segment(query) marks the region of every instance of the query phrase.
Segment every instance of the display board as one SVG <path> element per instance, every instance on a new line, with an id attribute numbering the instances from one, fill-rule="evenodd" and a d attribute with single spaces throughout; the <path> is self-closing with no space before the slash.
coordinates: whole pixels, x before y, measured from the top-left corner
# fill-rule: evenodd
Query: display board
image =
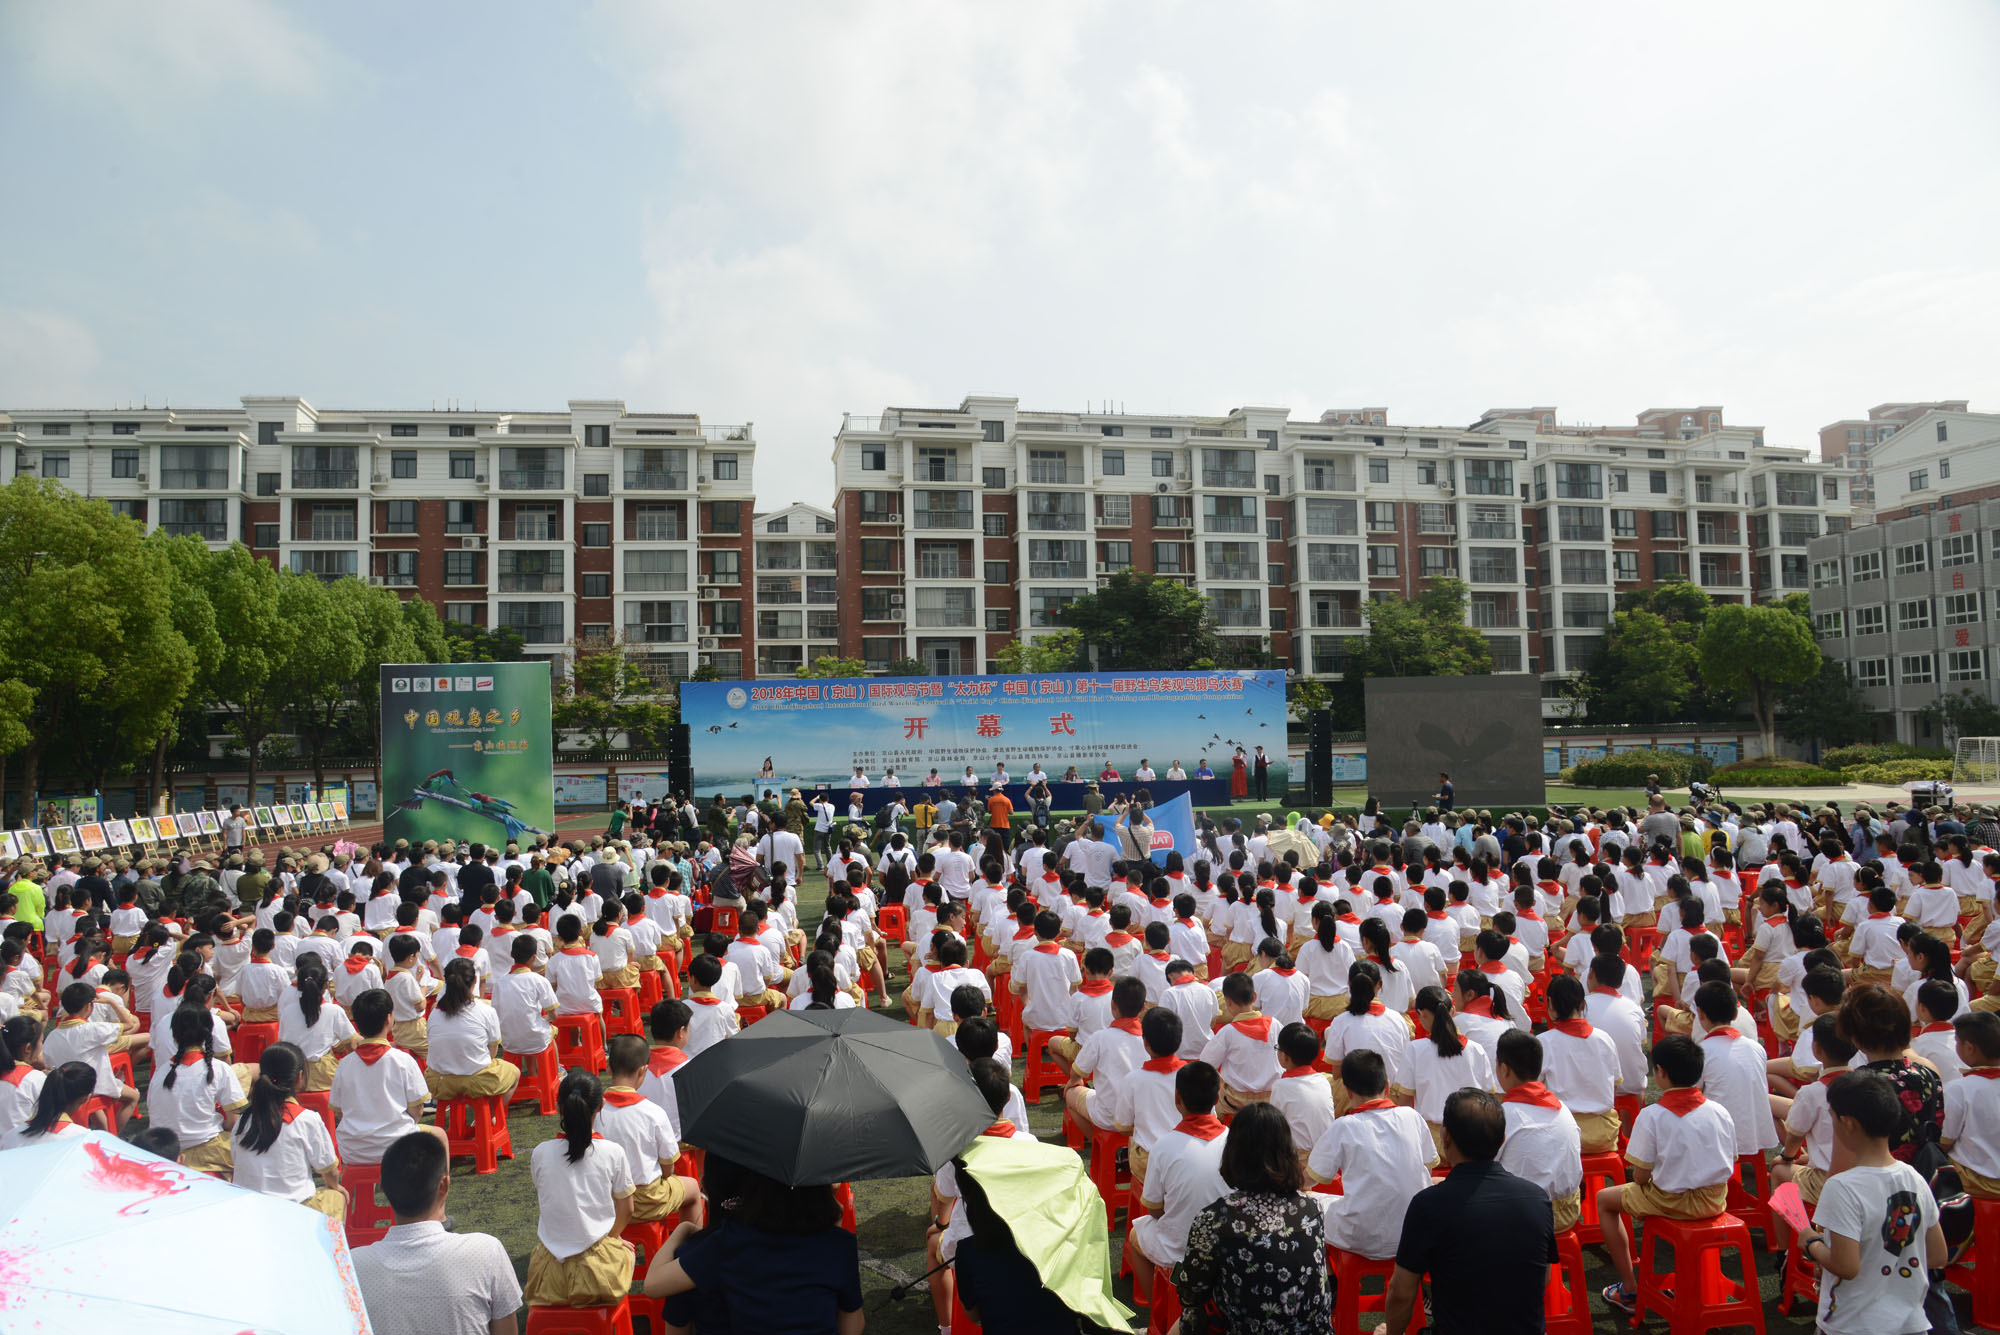
<path id="1" fill-rule="evenodd" d="M 447 839 L 487 843 L 555 829 L 550 669 L 546 662 L 382 666 L 381 673 L 382 781 L 386 839 Z"/>
<path id="2" fill-rule="evenodd" d="M 997 764 L 1018 784 L 1038 762 L 1053 781 L 1074 765 L 1082 779 L 1097 779 L 1108 764 L 1129 782 L 1143 760 L 1163 780 L 1176 760 L 1191 779 L 1205 760 L 1218 779 L 1228 780 L 1239 748 L 1249 770 L 1260 744 L 1269 758 L 1268 791 L 1281 797 L 1287 785 L 1285 690 L 1283 671 L 1207 671 L 1170 673 L 1123 672 L 682 683 L 681 719 L 690 726 L 693 785 L 698 793 L 742 793 L 754 787 L 844 785 L 857 767 L 879 786 L 892 768 L 901 787 L 916 788 L 934 767 L 946 784 L 961 784 L 968 764 L 982 784 L 991 784 Z"/>
<path id="3" fill-rule="evenodd" d="M 1372 677 L 1365 681 L 1370 793 L 1387 804 L 1427 803 L 1438 790 L 1440 772 L 1450 773 L 1459 809 L 1505 804 L 1539 805 L 1544 799 L 1543 726 L 1538 678 L 1523 673 L 1481 676 L 1397 678 Z"/>

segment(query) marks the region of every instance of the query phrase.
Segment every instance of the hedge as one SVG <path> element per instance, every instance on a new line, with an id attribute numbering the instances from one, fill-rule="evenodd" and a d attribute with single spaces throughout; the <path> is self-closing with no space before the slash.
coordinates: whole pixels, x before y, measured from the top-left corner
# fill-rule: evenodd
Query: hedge
<path id="1" fill-rule="evenodd" d="M 1634 750 L 1578 762 L 1567 771 L 1563 781 L 1586 787 L 1622 788 L 1643 786 L 1649 775 L 1657 775 L 1663 787 L 1683 787 L 1694 780 L 1707 778 L 1714 769 L 1713 761 L 1705 755 L 1672 751 Z"/>
<path id="2" fill-rule="evenodd" d="M 1854 745 L 1830 749 L 1821 756 L 1819 763 L 1824 768 L 1844 770 L 1860 766 L 1873 766 L 1895 761 L 1915 760 L 1934 761 L 1951 761 L 1951 753 L 1943 749 L 1918 747 L 1900 742 Z"/>
<path id="3" fill-rule="evenodd" d="M 1760 768 L 1747 769 L 1725 775 L 1718 772 L 1713 781 L 1725 790 L 1731 788 L 1840 787 L 1847 785 L 1851 781 L 1841 772 L 1803 765 L 1798 767 Z"/>
<path id="4" fill-rule="evenodd" d="M 1914 781 L 1950 780 L 1954 764 L 1948 759 L 1903 759 L 1884 763 L 1846 766 L 1841 771 L 1851 782 L 1895 786 Z"/>

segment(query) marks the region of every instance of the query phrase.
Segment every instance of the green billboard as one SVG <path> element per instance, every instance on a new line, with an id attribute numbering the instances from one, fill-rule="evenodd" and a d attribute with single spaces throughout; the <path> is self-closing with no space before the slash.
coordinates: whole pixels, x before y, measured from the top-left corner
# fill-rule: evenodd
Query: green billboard
<path id="1" fill-rule="evenodd" d="M 502 843 L 526 833 L 554 832 L 550 666 L 546 662 L 427 665 L 384 665 L 381 669 L 381 747 L 385 838 L 418 842 L 451 838 L 462 842 Z"/>

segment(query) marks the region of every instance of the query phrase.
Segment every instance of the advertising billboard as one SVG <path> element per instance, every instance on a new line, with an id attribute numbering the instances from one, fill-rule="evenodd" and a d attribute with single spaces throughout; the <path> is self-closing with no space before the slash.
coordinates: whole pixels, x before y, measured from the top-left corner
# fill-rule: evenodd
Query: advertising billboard
<path id="1" fill-rule="evenodd" d="M 447 838 L 488 843 L 555 829 L 550 667 L 544 662 L 382 666 L 382 800 L 385 807 L 385 838 L 418 841 Z"/>

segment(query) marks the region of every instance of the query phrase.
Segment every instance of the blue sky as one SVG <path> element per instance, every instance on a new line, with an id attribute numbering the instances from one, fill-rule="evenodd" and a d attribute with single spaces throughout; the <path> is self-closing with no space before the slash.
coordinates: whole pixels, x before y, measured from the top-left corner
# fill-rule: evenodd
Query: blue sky
<path id="1" fill-rule="evenodd" d="M 1127 3 L 662 5 L 0 2 L 0 134 L 11 190 L 0 220 L 0 406 L 233 403 L 242 394 L 295 392 L 326 406 L 553 406 L 587 396 L 758 424 L 761 497 L 826 501 L 838 414 L 1012 392 L 1032 407 L 1222 412 L 1245 402 L 1285 403 L 1302 419 L 1328 407 L 1388 404 L 1394 420 L 1449 424 L 1497 405 L 1557 404 L 1565 421 L 1627 421 L 1642 407 L 1718 402 L 1784 444 L 1883 400 L 1959 395 L 1993 408 L 2000 139 L 2000 9 L 1985 4 L 1642 7 Z"/>

